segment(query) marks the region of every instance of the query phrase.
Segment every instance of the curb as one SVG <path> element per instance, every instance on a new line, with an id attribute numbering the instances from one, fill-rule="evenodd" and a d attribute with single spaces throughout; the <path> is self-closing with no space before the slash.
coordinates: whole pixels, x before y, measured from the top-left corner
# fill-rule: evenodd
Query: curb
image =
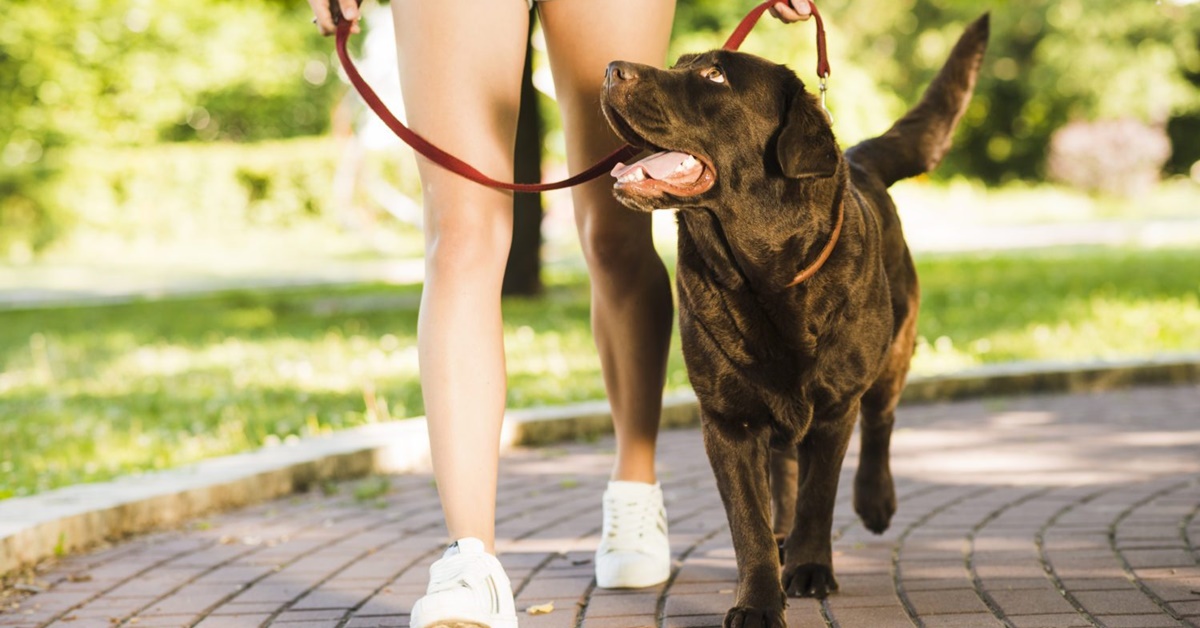
<path id="1" fill-rule="evenodd" d="M 423 418 L 368 425 L 285 445 L 209 460 L 177 469 L 121 478 L 107 482 L 72 486 L 28 497 L 0 500 L 0 577 L 43 560 L 73 552 L 136 533 L 178 525 L 199 516 L 252 504 L 305 490 L 324 481 L 347 479 L 371 474 L 422 471 L 430 469 L 426 422 Z M 902 401 L 920 403 L 1021 393 L 1085 392 L 1117 389 L 1149 384 L 1183 384 L 1200 382 L 1200 353 L 1163 355 L 1147 359 L 1079 363 L 1057 362 L 1015 363 L 980 368 L 944 376 L 911 378 Z M 501 438 L 502 451 L 519 446 L 534 446 L 573 440 L 590 440 L 612 432 L 609 403 L 601 401 L 507 412 Z M 699 413 L 695 396 L 689 392 L 665 397 L 661 426 L 666 429 L 698 425 Z"/>

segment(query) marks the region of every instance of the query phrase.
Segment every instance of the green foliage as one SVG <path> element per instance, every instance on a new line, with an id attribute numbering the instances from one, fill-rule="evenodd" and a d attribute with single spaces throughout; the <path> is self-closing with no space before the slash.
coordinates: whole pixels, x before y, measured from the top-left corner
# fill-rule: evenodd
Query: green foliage
<path id="1" fill-rule="evenodd" d="M 353 493 L 356 500 L 361 502 L 372 501 L 382 498 L 390 491 L 391 487 L 390 480 L 385 476 L 372 476 L 357 483 L 354 489 Z"/>
<path id="2" fill-rule="evenodd" d="M 329 138 L 319 137 L 251 143 L 159 144 L 141 147 L 89 147 L 59 152 L 61 171 L 56 185 L 32 188 L 42 196 L 43 204 L 27 203 L 29 212 L 45 206 L 72 206 L 70 229 L 43 254 L 45 259 L 60 260 L 66 255 L 77 260 L 90 253 L 108 257 L 103 251 L 120 252 L 133 262 L 132 250 L 168 255 L 175 260 L 185 253 L 197 259 L 217 246 L 227 247 L 226 258 L 239 247 L 259 246 L 268 236 L 285 243 L 290 229 L 325 233 L 330 243 L 352 214 L 358 221 L 378 220 L 378 212 L 362 199 L 334 199 L 331 187 L 342 148 Z M 414 162 L 389 155 L 374 156 L 362 167 L 408 194 L 418 189 Z M 390 221 L 364 227 L 359 237 L 376 239 L 405 235 L 404 226 Z M 0 238 L 0 260 L 23 262 L 24 258 L 8 253 Z M 16 203 L 23 197 L 5 194 L 0 202 Z M 391 254 L 411 254 L 411 246 L 403 249 L 389 248 Z M 0 216 L 11 220 L 21 215 L 10 210 Z M 0 228 L 1 239 L 10 229 Z"/>
<path id="3" fill-rule="evenodd" d="M 5 20 L 0 28 L 0 94 L 11 117 L 0 123 L 0 137 L 6 145 L 17 128 L 36 141 L 54 144 L 142 144 L 156 141 L 167 129 L 187 121 L 196 108 L 219 102 L 200 131 L 212 130 L 204 139 L 224 139 L 220 129 L 227 125 L 237 127 L 264 114 L 256 111 L 262 99 L 281 98 L 288 102 L 287 126 L 270 125 L 267 132 L 252 130 L 246 139 L 312 134 L 327 129 L 327 108 L 338 88 L 328 68 L 330 43 L 311 28 L 305 3 L 234 2 L 226 0 L 81 0 L 70 3 L 4 2 Z"/>
<path id="4" fill-rule="evenodd" d="M 70 223 L 72 217 L 46 198 L 51 193 L 46 183 L 54 179 L 54 172 L 41 164 L 20 171 L 0 166 L 0 259 L 7 258 L 19 260 L 27 260 L 50 244 Z"/>
<path id="5" fill-rule="evenodd" d="M 329 67 L 330 42 L 314 32 L 306 3 L 217 0 L 82 0 L 66 3 L 0 1 L 5 18 L 0 27 L 0 151 L 0 256 L 25 256 L 46 246 L 70 222 L 78 206 L 75 198 L 59 202 L 49 190 L 72 187 L 72 172 L 64 172 L 60 152 L 66 147 L 150 144 L 160 139 L 253 140 L 322 133 L 327 129 L 332 102 L 342 90 Z"/>
<path id="6" fill-rule="evenodd" d="M 1195 5 L 1169 1 L 1127 3 L 1114 0 L 1028 0 L 1020 2 L 983 3 L 976 0 L 819 0 L 826 22 L 832 69 L 830 100 L 835 118 L 835 129 L 844 143 L 852 143 L 879 133 L 916 101 L 942 63 L 965 24 L 990 10 L 993 35 L 976 94 L 964 119 L 954 149 L 934 176 L 971 175 L 993 182 L 1011 178 L 1041 178 L 1049 135 L 1069 121 L 1131 117 L 1159 125 L 1200 113 L 1200 12 Z M 725 35 L 752 3 L 699 0 L 679 3 L 674 52 L 719 46 Z M 767 19 L 750 36 L 744 49 L 792 66 L 811 87 L 814 81 L 813 25 L 806 23 L 784 26 Z M 1194 154 L 1198 143 L 1193 126 L 1171 125 L 1175 146 Z"/>
<path id="7" fill-rule="evenodd" d="M 232 232 L 254 226 L 283 227 L 329 213 L 330 189 L 338 153 L 331 142 L 307 140 L 289 140 L 250 145 L 216 144 L 202 146 L 168 145 L 140 148 L 101 148 L 73 150 L 67 157 L 70 185 L 59 186 L 59 203 L 73 203 L 77 208 L 79 236 L 101 231 L 130 238 L 181 240 L 198 233 Z M 156 176 L 144 176 L 151 170 Z"/>

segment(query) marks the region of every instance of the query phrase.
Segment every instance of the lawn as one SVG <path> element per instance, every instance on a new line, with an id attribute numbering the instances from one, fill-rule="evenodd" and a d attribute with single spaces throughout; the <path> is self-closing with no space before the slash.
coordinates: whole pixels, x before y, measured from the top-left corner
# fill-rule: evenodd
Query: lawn
<path id="1" fill-rule="evenodd" d="M 352 288 L 228 293 L 213 296 L 96 307 L 0 312 L 0 498 L 171 466 L 374 421 L 422 415 L 414 335 L 420 286 L 369 285 Z M 918 259 L 924 300 L 915 372 L 928 374 L 1011 360 L 1108 358 L 1200 349 L 1200 250 L 1076 249 L 974 256 L 926 256 Z M 604 391 L 589 329 L 586 276 L 562 265 L 547 272 L 548 293 L 540 299 L 508 299 L 505 304 L 505 328 L 510 374 L 509 404 L 514 408 L 601 398 Z M 688 382 L 676 341 L 671 357 L 668 387 L 682 389 Z"/>

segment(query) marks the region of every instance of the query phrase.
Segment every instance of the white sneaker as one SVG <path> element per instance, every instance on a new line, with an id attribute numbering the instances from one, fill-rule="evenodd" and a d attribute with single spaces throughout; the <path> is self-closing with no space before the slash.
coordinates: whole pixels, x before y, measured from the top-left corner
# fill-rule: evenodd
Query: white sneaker
<path id="1" fill-rule="evenodd" d="M 604 588 L 644 588 L 662 583 L 669 577 L 671 562 L 667 520 L 660 485 L 636 482 L 610 481 L 603 498 L 604 517 L 602 535 L 595 557 L 597 585 Z"/>
<path id="2" fill-rule="evenodd" d="M 417 601 L 412 610 L 410 621 L 410 628 L 518 628 L 511 585 L 498 559 L 485 551 L 483 542 L 475 538 L 463 538 L 451 545 L 442 557 L 430 567 L 430 580 L 426 595 Z"/>

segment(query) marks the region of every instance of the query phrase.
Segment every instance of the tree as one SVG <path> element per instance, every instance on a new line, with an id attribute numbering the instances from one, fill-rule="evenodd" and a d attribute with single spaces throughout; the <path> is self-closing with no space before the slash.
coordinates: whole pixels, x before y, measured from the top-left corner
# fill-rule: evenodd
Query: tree
<path id="1" fill-rule="evenodd" d="M 502 293 L 508 295 L 535 295 L 541 292 L 540 264 L 541 224 L 543 213 L 541 194 L 514 193 L 513 239 L 502 285 Z M 514 177 L 517 182 L 536 182 L 541 180 L 541 157 L 543 142 L 542 121 L 538 110 L 537 93 L 532 81 L 532 63 L 533 51 L 527 37 L 525 64 L 522 81 L 518 124 L 515 149 L 515 162 Z M 534 20 L 531 12 L 530 31 L 532 36 Z"/>

